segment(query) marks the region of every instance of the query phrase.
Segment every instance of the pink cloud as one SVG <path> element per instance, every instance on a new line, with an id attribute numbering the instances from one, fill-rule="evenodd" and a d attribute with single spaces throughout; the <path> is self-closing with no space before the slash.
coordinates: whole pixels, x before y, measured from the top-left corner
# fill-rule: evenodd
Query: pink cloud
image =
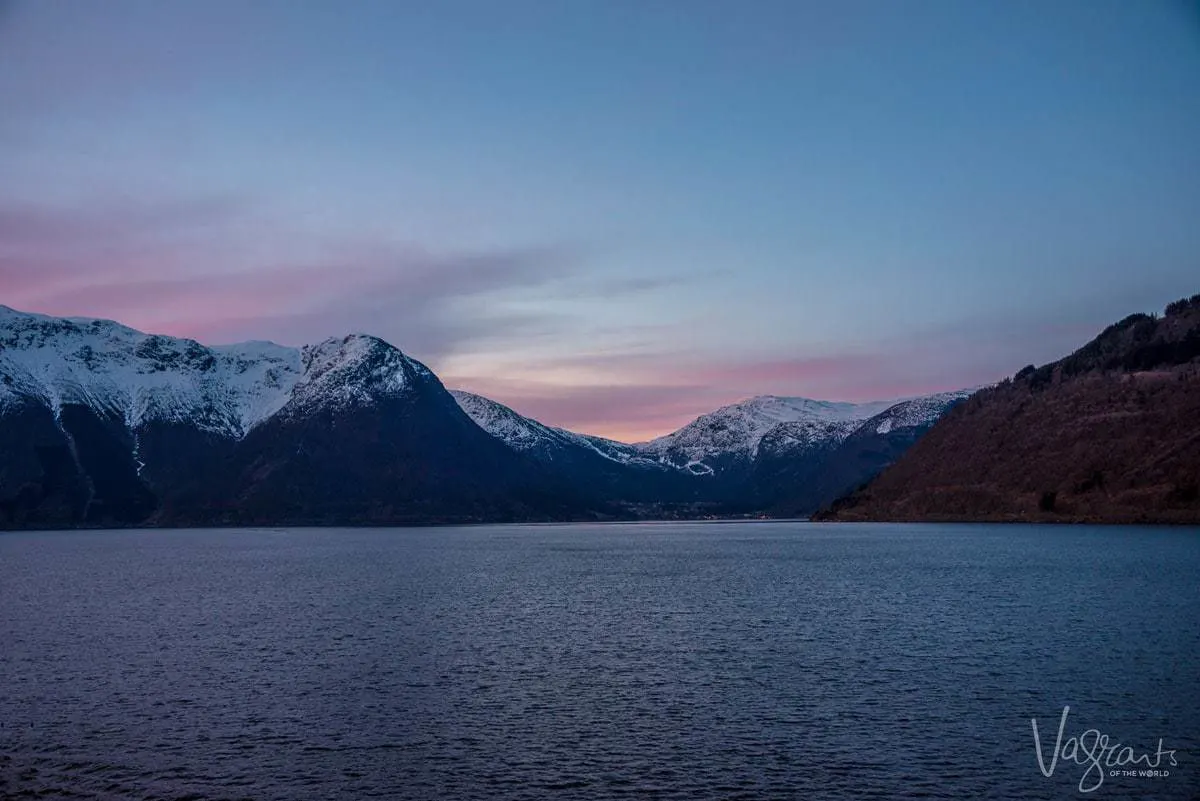
<path id="1" fill-rule="evenodd" d="M 446 383 L 492 397 L 520 412 L 548 424 L 625 441 L 640 441 L 666 434 L 719 407 L 762 393 L 854 402 L 888 400 L 972 387 L 997 381 L 1015 370 L 1011 348 L 991 347 L 980 341 L 981 327 L 977 320 L 961 331 L 880 344 L 873 350 L 774 359 L 710 358 L 703 361 L 677 353 L 592 354 L 544 361 L 526 368 L 542 368 L 549 374 L 565 366 L 582 365 L 622 379 L 619 383 L 569 386 L 536 381 L 518 381 L 479 376 L 445 376 Z M 1023 337 L 1038 336 L 1040 331 L 1025 331 Z"/>
<path id="2" fill-rule="evenodd" d="M 420 358 L 435 358 L 469 341 L 551 329 L 559 323 L 554 314 L 481 313 L 467 319 L 452 308 L 456 301 L 503 289 L 555 283 L 575 277 L 575 255 L 558 247 L 471 252 L 436 252 L 418 245 L 366 240 L 341 241 L 304 235 L 259 216 L 247 204 L 218 198 L 178 203 L 93 205 L 79 209 L 0 201 L 0 303 L 56 315 L 109 317 L 142 329 L 212 341 L 266 337 L 295 344 L 351 331 L 368 331 L 392 340 Z"/>
<path id="3" fill-rule="evenodd" d="M 637 384 L 598 386 L 573 386 L 551 385 L 538 382 L 490 378 L 461 380 L 451 376 L 443 378 L 449 387 L 466 389 L 498 400 L 520 413 L 545 423 L 577 431 L 629 442 L 649 439 L 679 427 L 703 412 L 738 399 L 735 395 L 712 387 L 696 385 Z"/>

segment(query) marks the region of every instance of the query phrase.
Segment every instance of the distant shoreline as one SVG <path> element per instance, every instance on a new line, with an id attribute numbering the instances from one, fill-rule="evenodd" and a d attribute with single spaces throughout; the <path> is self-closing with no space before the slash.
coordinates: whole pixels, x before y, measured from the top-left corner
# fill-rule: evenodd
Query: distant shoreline
<path id="1" fill-rule="evenodd" d="M 1200 521 L 1174 520 L 1103 520 L 1078 518 L 1040 519 L 1011 518 L 979 519 L 951 518 L 932 520 L 894 520 L 794 518 L 724 517 L 720 518 L 673 518 L 593 520 L 464 521 L 456 522 L 442 521 L 386 523 L 258 523 L 142 525 L 84 526 L 63 527 L 59 526 L 0 528 L 0 535 L 36 532 L 134 531 L 161 532 L 210 530 L 214 531 L 286 529 L 290 530 L 361 529 L 473 528 L 493 526 L 562 527 L 586 525 L 605 526 L 696 524 L 726 525 L 731 524 L 771 524 L 804 523 L 833 528 L 859 525 L 880 526 L 918 525 L 922 526 L 979 525 L 1044 526 L 1073 528 L 1078 526 L 1200 528 Z"/>

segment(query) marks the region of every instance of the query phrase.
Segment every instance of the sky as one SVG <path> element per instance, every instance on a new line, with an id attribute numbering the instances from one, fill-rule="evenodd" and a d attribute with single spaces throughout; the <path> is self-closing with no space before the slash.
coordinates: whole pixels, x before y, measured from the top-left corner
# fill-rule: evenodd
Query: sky
<path id="1" fill-rule="evenodd" d="M 864 402 L 976 386 L 1069 353 L 1110 322 L 1200 291 L 1200 6 L 1184 0 L 908 0 L 781 0 L 541 0 L 296 2 L 292 0 L 0 0 L 0 303 L 31 312 L 116 319 L 136 328 L 219 344 L 254 338 L 295 345 L 356 331 L 378 335 L 434 369 L 447 386 L 479 392 L 550 424 L 631 441 L 663 434 L 718 406 L 761 393 Z"/>

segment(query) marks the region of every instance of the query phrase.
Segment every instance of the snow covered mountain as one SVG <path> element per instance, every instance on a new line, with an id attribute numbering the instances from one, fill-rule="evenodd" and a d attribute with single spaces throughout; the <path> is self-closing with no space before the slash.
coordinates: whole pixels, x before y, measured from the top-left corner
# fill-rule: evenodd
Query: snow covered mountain
<path id="1" fill-rule="evenodd" d="M 704 415 L 674 432 L 638 446 L 641 451 L 662 461 L 698 475 L 719 473 L 735 464 L 754 461 L 762 445 L 776 455 L 791 450 L 823 446 L 843 440 L 863 421 L 893 405 L 892 401 L 857 404 L 765 395 L 726 406 Z"/>
<path id="2" fill-rule="evenodd" d="M 903 451 L 965 393 L 949 393 L 895 403 L 849 404 L 762 395 L 706 414 L 672 434 L 635 446 L 548 426 L 477 394 L 447 390 L 428 368 L 381 339 L 358 333 L 295 349 L 259 341 L 211 348 L 191 340 L 143 333 L 111 321 L 26 314 L 0 305 L 0 525 L 265 523 L 384 523 L 439 520 L 534 520 L 742 513 L 789 506 L 789 513 L 806 512 L 874 474 Z"/>
<path id="3" fill-rule="evenodd" d="M 854 429 L 823 454 L 817 466 L 804 472 L 804 461 L 791 456 L 760 459 L 756 467 L 755 485 L 760 505 L 776 513 L 786 515 L 807 515 L 865 483 L 894 462 L 955 405 L 971 395 L 974 390 L 959 390 L 900 401 L 856 425 Z"/>
<path id="4" fill-rule="evenodd" d="M 148 422 L 182 422 L 225 437 L 242 438 L 255 426 L 283 410 L 294 416 L 324 406 L 335 408 L 371 403 L 379 397 L 401 395 L 407 388 L 435 377 L 427 368 L 376 337 L 356 334 L 294 349 L 262 341 L 208 348 L 192 340 L 146 334 L 111 321 L 82 318 L 58 318 L 19 312 L 0 305 L 0 407 L 35 397 L 57 415 L 64 405 L 81 405 L 99 412 L 117 414 L 132 430 Z"/>
<path id="5" fill-rule="evenodd" d="M 529 455 L 587 485 L 607 488 L 615 497 L 640 500 L 655 498 L 665 503 L 700 502 L 719 513 L 747 513 L 763 509 L 786 508 L 788 514 L 806 514 L 879 471 L 969 391 L 944 393 L 896 402 L 844 403 L 792 397 L 758 396 L 705 414 L 673 433 L 645 443 L 629 445 L 547 426 L 490 399 L 455 390 L 453 396 L 477 424 L 515 451 Z"/>
<path id="6" fill-rule="evenodd" d="M 76 318 L 63 319 L 19 312 L 0 305 L 0 409 L 34 397 L 57 415 L 64 405 L 73 404 L 119 415 L 131 429 L 151 420 L 187 422 L 200 429 L 237 438 L 284 406 L 304 372 L 300 351 L 261 341 L 211 348 L 190 340 L 145 334 L 111 321 Z"/>
<path id="7" fill-rule="evenodd" d="M 397 522 L 409 520 L 556 519 L 586 514 L 591 501 L 530 460 L 513 452 L 475 425 L 427 368 L 378 338 L 357 334 L 295 349 L 262 342 L 212 348 L 190 340 L 145 334 L 110 321 L 54 318 L 0 308 L 0 524 L 267 522 Z"/>

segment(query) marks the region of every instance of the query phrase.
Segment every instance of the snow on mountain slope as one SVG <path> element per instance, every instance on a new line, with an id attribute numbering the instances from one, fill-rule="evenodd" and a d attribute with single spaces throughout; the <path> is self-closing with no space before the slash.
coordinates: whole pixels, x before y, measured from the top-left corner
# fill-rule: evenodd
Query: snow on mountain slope
<path id="1" fill-rule="evenodd" d="M 515 450 L 525 452 L 541 450 L 552 458 L 553 452 L 562 448 L 581 448 L 620 464 L 659 467 L 657 460 L 645 458 L 635 447 L 603 438 L 580 434 L 563 429 L 549 426 L 527 417 L 500 403 L 476 394 L 460 390 L 450 390 L 451 394 L 463 410 L 484 430 L 503 441 Z"/>
<path id="2" fill-rule="evenodd" d="M 637 446 L 643 453 L 697 473 L 712 472 L 710 461 L 717 457 L 754 459 L 758 454 L 759 446 L 766 435 L 781 426 L 780 437 L 772 437 L 773 447 L 787 439 L 798 445 L 831 438 L 841 442 L 856 425 L 893 405 L 891 401 L 858 404 L 766 395 L 754 397 L 701 416 L 675 432 Z"/>
<path id="3" fill-rule="evenodd" d="M 69 402 L 122 416 L 132 429 L 146 420 L 188 421 L 203 429 L 237 437 L 282 406 L 300 374 L 299 352 L 261 341 L 210 349 L 192 340 L 145 334 L 111 321 L 76 318 L 63 319 L 18 312 L 0 306 L 0 384 L 7 390 L 0 394 L 0 406 L 23 395 L 39 399 L 55 412 Z"/>
<path id="4" fill-rule="evenodd" d="M 930 425 L 941 417 L 953 403 L 971 396 L 975 390 L 956 390 L 908 400 L 897 403 L 869 420 L 877 434 L 886 434 L 895 429 Z"/>
<path id="5" fill-rule="evenodd" d="M 340 408 L 356 405 L 368 405 L 380 396 L 395 396 L 422 381 L 434 379 L 433 373 L 426 367 L 381 339 L 370 335 L 354 334 L 345 337 L 328 339 L 315 345 L 304 346 L 301 351 L 302 377 L 293 387 L 291 403 L 284 409 L 288 413 L 297 413 L 321 406 Z"/>
<path id="6" fill-rule="evenodd" d="M 760 438 L 755 456 L 781 456 L 791 452 L 816 446 L 841 442 L 860 426 L 861 422 L 857 420 L 807 420 L 780 423 L 770 429 Z"/>
<path id="7" fill-rule="evenodd" d="M 527 451 L 548 444 L 561 442 L 570 433 L 552 428 L 519 414 L 507 406 L 476 394 L 460 390 L 450 390 L 451 394 L 462 409 L 484 430 L 507 443 L 511 447 L 520 451 Z"/>
<path id="8" fill-rule="evenodd" d="M 336 406 L 367 402 L 378 394 L 397 394 L 415 382 L 433 377 L 429 370 L 380 339 L 358 334 L 296 349 L 259 341 L 207 348 L 193 340 L 146 334 L 111 321 L 82 318 L 58 318 L 19 312 L 0 305 L 0 411 L 24 397 L 36 399 L 57 414 L 64 404 L 79 404 L 122 417 L 131 430 L 148 421 L 186 422 L 204 430 L 239 439 L 255 426 L 286 408 L 296 414 L 327 403 Z"/>

